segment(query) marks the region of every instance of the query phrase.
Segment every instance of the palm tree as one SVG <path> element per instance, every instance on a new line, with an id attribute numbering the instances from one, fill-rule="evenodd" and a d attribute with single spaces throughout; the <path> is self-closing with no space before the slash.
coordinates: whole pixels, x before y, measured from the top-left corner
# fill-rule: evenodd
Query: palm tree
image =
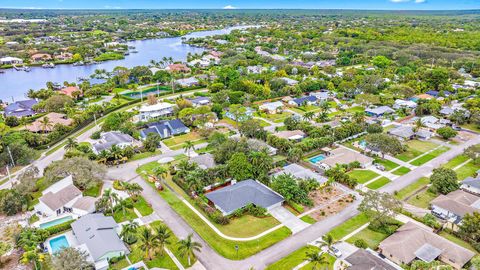
<path id="1" fill-rule="evenodd" d="M 125 241 L 128 243 L 130 243 L 132 239 L 137 233 L 138 227 L 139 229 L 139 225 L 138 223 L 134 221 L 130 221 L 130 222 L 122 226 L 122 230 L 120 234 L 120 237 Z"/>
<path id="2" fill-rule="evenodd" d="M 48 128 L 50 128 L 52 124 L 47 116 L 43 117 L 43 118 L 39 120 L 41 127 L 44 132 L 47 132 L 48 130 Z"/>
<path id="3" fill-rule="evenodd" d="M 167 177 L 168 173 L 168 169 L 163 166 L 158 166 L 160 167 L 156 167 L 153 171 L 156 178 L 160 180 L 160 182 L 162 185 L 163 187 L 164 179 Z"/>
<path id="4" fill-rule="evenodd" d="M 313 264 L 313 269 L 318 270 L 316 269 L 320 269 L 320 266 L 323 265 L 327 264 L 327 259 L 321 254 L 317 251 L 316 250 L 312 250 L 312 251 L 306 253 L 306 260 Z"/>
<path id="5" fill-rule="evenodd" d="M 188 255 L 188 265 L 191 265 L 191 256 L 194 256 L 194 251 L 198 251 L 202 248 L 201 244 L 192 240 L 193 234 L 189 234 L 186 239 L 181 240 L 178 242 L 179 246 L 178 245 L 178 250 L 182 256 Z"/>
<path id="6" fill-rule="evenodd" d="M 187 154 L 188 157 L 190 155 L 190 151 L 194 149 L 194 145 L 193 142 L 189 141 L 188 141 L 186 142 L 185 143 L 185 144 L 183 148 Z"/>
<path id="7" fill-rule="evenodd" d="M 169 232 L 167 227 L 163 225 L 160 226 L 155 228 L 156 235 L 154 236 L 157 238 L 158 242 L 158 246 L 160 250 L 160 254 L 164 255 L 163 254 L 163 252 L 166 245 L 170 244 L 169 238 L 171 237 L 171 233 Z"/>
<path id="8" fill-rule="evenodd" d="M 139 248 L 143 250 L 145 250 L 145 258 L 149 258 L 150 261 L 151 259 L 151 251 L 157 247 L 158 247 L 158 240 L 155 236 L 151 231 L 150 229 L 143 227 L 140 232 L 139 237 L 141 242 L 140 243 Z"/>
<path id="9" fill-rule="evenodd" d="M 117 201 L 116 208 L 121 210 L 124 218 L 125 218 L 126 214 L 126 210 L 128 207 L 129 206 L 127 201 L 125 199 L 121 199 L 121 198 Z"/>
<path id="10" fill-rule="evenodd" d="M 69 137 L 68 139 L 67 137 L 66 143 L 64 147 L 65 150 L 69 150 L 77 148 L 78 144 L 75 139 Z"/>
<path id="11" fill-rule="evenodd" d="M 113 205 L 119 201 L 119 199 L 118 194 L 114 192 L 110 189 L 106 189 L 103 194 L 102 197 L 107 203 L 107 208 L 111 210 L 111 213 L 113 216 L 114 212 Z"/>
<path id="12" fill-rule="evenodd" d="M 415 122 L 414 124 L 415 124 L 414 128 L 413 128 L 416 133 L 420 128 L 424 127 L 424 125 L 421 119 L 422 118 L 418 118 Z"/>
<path id="13" fill-rule="evenodd" d="M 125 182 L 126 185 L 125 186 L 126 192 L 132 197 L 134 201 L 136 201 L 138 196 L 143 190 L 143 188 L 137 183 L 129 183 Z"/>
<path id="14" fill-rule="evenodd" d="M 323 236 L 322 239 L 325 242 L 321 245 L 323 246 L 326 246 L 328 250 L 330 250 L 332 246 L 335 242 L 333 238 L 330 234 L 327 234 Z"/>
<path id="15" fill-rule="evenodd" d="M 110 149 L 110 156 L 115 162 L 119 160 L 123 157 L 123 152 L 121 148 L 116 145 L 113 145 Z"/>
<path id="16" fill-rule="evenodd" d="M 310 112 L 306 112 L 303 116 L 304 120 L 309 121 L 313 119 L 315 113 L 312 111 L 308 111 Z"/>

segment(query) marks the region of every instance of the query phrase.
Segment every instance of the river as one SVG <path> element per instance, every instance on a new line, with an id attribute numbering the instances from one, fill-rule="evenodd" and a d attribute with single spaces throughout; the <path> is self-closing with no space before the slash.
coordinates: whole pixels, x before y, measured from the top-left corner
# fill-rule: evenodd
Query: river
<path id="1" fill-rule="evenodd" d="M 148 65 L 151 60 L 159 61 L 164 57 L 172 57 L 174 61 L 186 61 L 188 53 L 194 54 L 203 52 L 205 49 L 182 43 L 182 37 L 173 37 L 171 38 L 164 38 L 144 40 L 140 40 L 128 42 L 128 46 L 134 46 L 138 53 L 132 53 L 121 60 L 108 61 L 97 64 L 81 66 L 65 65 L 58 65 L 52 69 L 47 69 L 40 67 L 32 67 L 30 72 L 21 71 L 17 71 L 13 69 L 6 69 L 4 73 L 0 73 L 0 99 L 10 102 L 14 100 L 24 99 L 26 92 L 30 89 L 38 90 L 45 87 L 47 82 L 63 83 L 64 81 L 73 82 L 78 82 L 78 78 L 87 78 L 94 73 L 95 69 L 104 69 L 111 72 L 115 67 L 120 66 L 131 68 L 135 66 Z M 218 35 L 227 34 L 236 29 L 244 29 L 253 26 L 236 26 L 218 30 L 193 32 L 184 36 L 186 39 Z"/>

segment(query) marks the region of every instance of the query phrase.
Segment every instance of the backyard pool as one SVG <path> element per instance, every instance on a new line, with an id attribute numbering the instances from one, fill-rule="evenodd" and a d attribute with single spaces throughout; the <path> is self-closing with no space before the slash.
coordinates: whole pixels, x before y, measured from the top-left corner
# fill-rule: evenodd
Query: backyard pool
<path id="1" fill-rule="evenodd" d="M 318 155 L 309 159 L 310 162 L 314 164 L 318 163 L 318 162 L 323 160 L 325 159 L 325 155 L 321 154 L 322 155 Z"/>
<path id="2" fill-rule="evenodd" d="M 359 145 L 363 148 L 365 148 L 367 146 L 367 142 L 365 140 L 361 140 L 359 143 Z"/>
<path id="3" fill-rule="evenodd" d="M 62 235 L 62 236 L 55 238 L 51 239 L 49 242 L 52 252 L 52 254 L 54 254 L 59 251 L 70 246 L 67 239 L 65 235 Z"/>
<path id="4" fill-rule="evenodd" d="M 39 224 L 39 228 L 44 229 L 60 224 L 64 223 L 73 219 L 72 216 L 67 216 L 47 222 Z"/>

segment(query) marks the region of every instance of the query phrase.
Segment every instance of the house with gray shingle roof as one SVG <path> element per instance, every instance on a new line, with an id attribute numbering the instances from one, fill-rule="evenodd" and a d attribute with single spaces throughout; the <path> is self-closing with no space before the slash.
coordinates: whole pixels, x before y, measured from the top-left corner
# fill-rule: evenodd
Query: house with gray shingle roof
<path id="1" fill-rule="evenodd" d="M 453 225 L 459 225 L 466 214 L 471 214 L 475 212 L 480 212 L 480 196 L 475 195 L 461 190 L 457 190 L 444 195 L 439 195 L 438 197 L 431 201 L 431 205 L 432 213 L 436 216 L 447 221 Z"/>
<path id="2" fill-rule="evenodd" d="M 477 177 L 469 177 L 462 181 L 461 184 L 460 188 L 467 192 L 478 195 L 480 195 L 480 174 L 479 176 L 477 171 Z"/>
<path id="3" fill-rule="evenodd" d="M 381 258 L 377 253 L 369 249 L 365 250 L 366 249 L 359 249 L 341 261 L 347 265 L 347 270 L 399 270 L 404 269 L 396 265 L 392 262 L 385 258 Z"/>
<path id="4" fill-rule="evenodd" d="M 413 139 L 414 135 L 415 137 L 415 132 L 414 132 L 412 127 L 408 126 L 400 126 L 398 127 L 397 127 L 388 131 L 387 133 L 389 134 L 397 137 L 404 140 L 408 140 Z"/>
<path id="5" fill-rule="evenodd" d="M 109 150 L 111 147 L 115 145 L 121 148 L 124 148 L 129 146 L 133 146 L 135 143 L 135 139 L 131 136 L 127 134 L 123 133 L 119 131 L 109 131 L 111 132 L 106 132 L 101 134 L 101 139 L 96 143 L 92 145 L 92 149 L 95 154 L 99 154 L 101 152 L 105 150 Z"/>
<path id="6" fill-rule="evenodd" d="M 250 204 L 252 204 L 258 207 L 262 207 L 268 210 L 282 205 L 285 198 L 268 187 L 257 181 L 251 179 L 238 182 L 231 185 L 205 194 L 210 203 L 220 210 L 224 216 L 231 214 L 237 210 L 242 208 Z"/>

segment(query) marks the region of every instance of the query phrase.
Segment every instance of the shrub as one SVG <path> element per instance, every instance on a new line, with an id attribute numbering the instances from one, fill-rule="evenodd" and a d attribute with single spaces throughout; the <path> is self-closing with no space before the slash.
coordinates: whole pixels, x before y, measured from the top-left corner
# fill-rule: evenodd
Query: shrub
<path id="1" fill-rule="evenodd" d="M 368 245 L 365 240 L 361 239 L 357 239 L 356 241 L 355 239 L 354 245 L 359 248 L 365 249 L 369 246 Z"/>
<path id="2" fill-rule="evenodd" d="M 287 203 L 296 211 L 299 213 L 303 213 L 304 212 L 304 208 L 303 206 L 292 201 L 288 201 Z"/>
<path id="3" fill-rule="evenodd" d="M 115 180 L 113 183 L 113 188 L 116 190 L 125 190 L 125 186 L 124 186 L 123 182 L 119 181 L 120 180 Z"/>
<path id="4" fill-rule="evenodd" d="M 70 220 L 70 221 L 50 227 L 46 228 L 45 231 L 47 231 L 49 235 L 49 236 L 54 235 L 59 233 L 64 232 L 71 229 L 71 223 L 75 222 L 73 221 L 75 220 Z"/>
<path id="5" fill-rule="evenodd" d="M 101 133 L 100 131 L 95 131 L 95 133 L 94 131 L 90 137 L 91 139 L 96 140 L 100 139 Z"/>

